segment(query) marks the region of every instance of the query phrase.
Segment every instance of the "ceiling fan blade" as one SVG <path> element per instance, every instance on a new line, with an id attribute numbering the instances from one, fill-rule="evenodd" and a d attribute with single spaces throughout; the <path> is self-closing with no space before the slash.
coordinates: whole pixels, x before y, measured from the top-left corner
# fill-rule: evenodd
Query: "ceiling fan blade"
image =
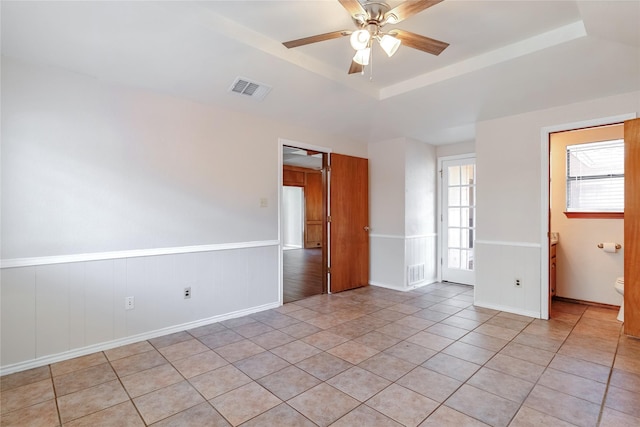
<path id="1" fill-rule="evenodd" d="M 350 35 L 352 31 L 345 30 L 340 31 L 336 31 L 303 38 L 295 40 L 284 42 L 283 45 L 288 48 L 293 48 L 305 45 L 314 43 L 333 39 L 345 36 Z"/>
<path id="2" fill-rule="evenodd" d="M 363 66 L 354 61 L 352 61 L 349 69 L 348 74 L 361 73 L 363 69 Z"/>
<path id="3" fill-rule="evenodd" d="M 402 41 L 403 45 L 419 50 L 435 55 L 439 55 L 442 51 L 448 47 L 448 43 L 423 36 L 410 32 L 398 29 L 395 29 L 389 32 Z"/>
<path id="4" fill-rule="evenodd" d="M 366 17 L 366 12 L 358 0 L 338 0 L 341 4 L 349 13 L 354 19 L 358 15 L 362 15 Z"/>
<path id="5" fill-rule="evenodd" d="M 386 13 L 386 16 L 390 24 L 394 24 L 402 21 L 426 9 L 439 3 L 444 0 L 408 0 Z"/>

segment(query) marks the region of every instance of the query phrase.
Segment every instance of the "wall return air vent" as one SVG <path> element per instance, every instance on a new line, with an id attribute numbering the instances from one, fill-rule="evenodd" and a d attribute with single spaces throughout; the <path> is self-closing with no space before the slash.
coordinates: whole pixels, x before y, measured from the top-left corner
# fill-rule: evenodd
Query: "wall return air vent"
<path id="1" fill-rule="evenodd" d="M 232 92 L 251 97 L 253 99 L 260 101 L 264 99 L 271 90 L 273 88 L 265 84 L 249 80 L 243 77 L 237 77 L 229 89 L 230 92 Z"/>

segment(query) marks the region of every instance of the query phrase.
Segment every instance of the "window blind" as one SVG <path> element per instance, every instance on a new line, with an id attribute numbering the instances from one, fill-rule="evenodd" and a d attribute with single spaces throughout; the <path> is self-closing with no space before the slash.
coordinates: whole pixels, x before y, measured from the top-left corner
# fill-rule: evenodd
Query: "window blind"
<path id="1" fill-rule="evenodd" d="M 580 144 L 567 146 L 567 212 L 624 212 L 624 140 L 615 140 L 592 143 Z"/>

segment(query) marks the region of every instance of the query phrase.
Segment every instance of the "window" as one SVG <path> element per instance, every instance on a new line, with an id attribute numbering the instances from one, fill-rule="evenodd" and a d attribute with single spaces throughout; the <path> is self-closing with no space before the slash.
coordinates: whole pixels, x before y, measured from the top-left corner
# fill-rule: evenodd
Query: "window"
<path id="1" fill-rule="evenodd" d="M 593 217 L 607 217 L 606 213 L 614 213 L 621 214 L 624 210 L 624 140 L 615 140 L 567 146 L 567 206 L 565 211 L 570 218 L 572 213 L 602 214 Z"/>

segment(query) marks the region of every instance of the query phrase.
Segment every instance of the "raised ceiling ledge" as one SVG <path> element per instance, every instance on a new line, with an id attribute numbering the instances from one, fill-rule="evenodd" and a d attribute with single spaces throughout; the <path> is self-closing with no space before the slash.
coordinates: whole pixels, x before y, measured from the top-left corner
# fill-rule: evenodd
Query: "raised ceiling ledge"
<path id="1" fill-rule="evenodd" d="M 379 99 L 383 100 L 469 73 L 539 51 L 586 36 L 587 34 L 583 21 L 581 20 L 526 39 L 453 64 L 383 88 L 380 91 Z"/>
<path id="2" fill-rule="evenodd" d="M 356 79 L 346 74 L 344 70 L 336 68 L 294 49 L 287 49 L 281 43 L 201 6 L 193 5 L 194 15 L 200 18 L 204 24 L 214 29 L 219 33 L 322 76 L 358 91 L 375 99 L 383 100 L 485 68 L 577 39 L 587 35 L 584 22 L 580 20 L 459 62 L 386 87 L 377 88 L 370 83 L 368 79 Z"/>

